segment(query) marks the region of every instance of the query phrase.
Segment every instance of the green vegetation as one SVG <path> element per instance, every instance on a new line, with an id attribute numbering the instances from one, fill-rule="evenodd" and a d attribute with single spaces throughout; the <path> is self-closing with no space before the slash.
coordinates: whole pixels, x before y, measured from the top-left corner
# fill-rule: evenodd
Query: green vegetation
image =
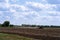
<path id="1" fill-rule="evenodd" d="M 11 24 L 10 23 L 9 21 L 5 21 L 2 25 L 2 26 L 7 27 Z"/>
<path id="2" fill-rule="evenodd" d="M 12 34 L 8 34 L 0 33 L 0 40 L 34 40 L 32 38 L 28 38 L 17 35 Z"/>
<path id="3" fill-rule="evenodd" d="M 14 25 L 9 23 L 11 22 L 9 21 L 4 21 L 4 23 L 2 24 L 0 24 L 0 27 L 14 27 Z"/>
<path id="4" fill-rule="evenodd" d="M 60 28 L 60 26 L 54 25 L 32 25 L 28 24 L 16 25 L 10 24 L 10 21 L 4 21 L 4 23 L 2 24 L 0 24 L 0 27 L 39 27 L 39 29 L 48 28 Z"/>

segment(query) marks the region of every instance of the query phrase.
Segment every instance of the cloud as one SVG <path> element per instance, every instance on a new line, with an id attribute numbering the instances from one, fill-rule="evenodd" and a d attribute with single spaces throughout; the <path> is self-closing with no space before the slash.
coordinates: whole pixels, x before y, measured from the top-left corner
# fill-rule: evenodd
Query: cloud
<path id="1" fill-rule="evenodd" d="M 16 2 L 18 0 L 11 0 L 12 2 Z"/>
<path id="2" fill-rule="evenodd" d="M 10 22 L 10 16 L 5 16 L 6 20 L 8 21 L 9 20 Z"/>
<path id="3" fill-rule="evenodd" d="M 26 4 L 33 7 L 42 9 L 43 10 L 54 10 L 57 6 L 54 4 L 47 4 L 49 3 L 46 4 L 34 2 L 26 2 Z"/>
<path id="4" fill-rule="evenodd" d="M 0 11 L 0 16 L 4 14 L 2 13 L 4 12 Z"/>
<path id="5" fill-rule="evenodd" d="M 54 24 L 54 23 L 57 23 L 60 20 L 58 19 L 59 18 L 59 14 L 60 12 L 59 11 L 56 11 L 57 5 L 54 4 L 49 4 L 47 3 L 47 4 L 37 3 L 37 2 L 26 2 L 26 6 L 23 5 L 23 6 L 19 5 L 16 4 L 16 5 L 13 5 L 13 8 L 14 6 L 21 9 L 21 10 L 23 10 L 23 12 L 20 11 L 20 12 L 16 11 L 16 8 L 15 11 L 14 11 L 15 13 L 12 14 L 13 14 L 16 20 L 16 21 L 20 21 L 21 23 L 26 23 L 26 24 Z M 34 8 L 40 9 L 39 8 L 42 9 L 39 12 L 35 11 L 36 9 L 34 10 Z M 58 19 L 58 21 L 56 19 Z M 30 8 L 33 7 L 33 8 Z M 27 12 L 26 9 L 27 9 Z M 54 21 L 57 21 L 57 22 Z M 21 21 L 22 21 L 22 22 Z M 43 21 L 43 22 L 42 21 Z"/>
<path id="6" fill-rule="evenodd" d="M 4 20 L 10 20 L 12 24 L 13 23 L 13 24 L 24 24 L 25 22 L 26 24 L 45 24 L 46 25 L 46 24 L 56 24 L 57 23 L 58 24 L 58 21 L 60 23 L 59 19 L 60 20 L 59 17 L 60 17 L 60 12 L 59 11 L 57 11 L 59 9 L 60 6 L 56 4 L 50 4 L 50 3 L 49 4 L 47 0 L 42 0 L 42 1 L 40 0 L 39 2 L 38 1 L 36 2 L 36 0 L 34 1 L 31 0 L 31 1 L 25 1 L 25 4 L 21 3 L 21 4 L 17 4 L 19 2 L 15 0 L 6 0 L 4 2 L 0 3 L 0 9 L 1 9 L 0 11 L 0 15 L 5 15 L 0 17 L 4 17 Z M 10 1 L 12 1 L 11 3 Z M 1 9 L 1 8 L 3 8 Z M 4 9 L 2 10 L 2 9 Z M 3 11 L 3 10 L 5 10 Z M 13 3 L 14 2 L 14 3 Z M 58 20 L 57 20 L 58 19 Z M 56 22 L 55 21 L 56 21 Z"/>

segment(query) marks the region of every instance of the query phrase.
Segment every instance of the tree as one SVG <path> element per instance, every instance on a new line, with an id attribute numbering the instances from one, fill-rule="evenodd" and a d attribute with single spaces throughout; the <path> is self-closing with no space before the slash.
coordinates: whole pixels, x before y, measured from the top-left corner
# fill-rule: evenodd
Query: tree
<path id="1" fill-rule="evenodd" d="M 11 24 L 8 26 L 12 27 L 15 25 Z"/>
<path id="2" fill-rule="evenodd" d="M 10 23 L 9 21 L 5 21 L 2 26 L 7 27 L 11 24 Z"/>

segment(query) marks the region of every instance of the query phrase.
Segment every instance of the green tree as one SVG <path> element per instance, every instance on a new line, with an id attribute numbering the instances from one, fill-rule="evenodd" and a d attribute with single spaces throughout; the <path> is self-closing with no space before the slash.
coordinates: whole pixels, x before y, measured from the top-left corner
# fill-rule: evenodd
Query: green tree
<path id="1" fill-rule="evenodd" d="M 8 26 L 12 27 L 15 25 L 11 24 Z"/>
<path id="2" fill-rule="evenodd" d="M 10 23 L 9 21 L 5 21 L 2 25 L 2 26 L 7 27 L 11 24 Z"/>

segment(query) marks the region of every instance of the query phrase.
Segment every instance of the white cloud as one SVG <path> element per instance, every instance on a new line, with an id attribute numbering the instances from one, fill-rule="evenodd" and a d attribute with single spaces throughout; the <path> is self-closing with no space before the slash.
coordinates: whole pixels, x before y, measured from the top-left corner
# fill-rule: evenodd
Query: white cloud
<path id="1" fill-rule="evenodd" d="M 49 15 L 50 14 L 60 15 L 60 12 L 58 11 L 48 11 Z"/>
<path id="2" fill-rule="evenodd" d="M 16 2 L 18 0 L 12 0 L 10 1 Z"/>
<path id="3" fill-rule="evenodd" d="M 6 3 L 10 2 L 8 1 L 10 0 L 5 0 Z"/>
<path id="4" fill-rule="evenodd" d="M 26 4 L 31 6 L 39 8 L 43 10 L 54 10 L 57 6 L 54 4 L 47 4 L 49 3 L 46 4 L 34 2 L 26 2 Z"/>
<path id="5" fill-rule="evenodd" d="M 4 12 L 0 11 L 0 15 L 4 14 L 2 13 Z"/>
<path id="6" fill-rule="evenodd" d="M 6 2 L 2 2 L 4 3 L 0 3 L 0 7 L 5 8 L 9 8 L 10 6 L 9 1 L 8 3 Z M 8 0 L 4 0 L 6 1 Z"/>
<path id="7" fill-rule="evenodd" d="M 3 16 L 3 13 L 4 12 L 0 11 L 0 20 Z"/>
<path id="8" fill-rule="evenodd" d="M 15 10 L 10 8 L 10 10 L 8 11 L 15 13 L 17 11 Z"/>
<path id="9" fill-rule="evenodd" d="M 10 4 L 7 3 L 5 4 L 6 8 L 10 8 Z"/>
<path id="10" fill-rule="evenodd" d="M 6 19 L 4 20 L 8 20 L 6 21 L 10 20 L 10 16 L 5 16 Z"/>
<path id="11" fill-rule="evenodd" d="M 13 4 L 12 4 L 11 5 L 11 9 L 13 7 L 18 8 L 23 11 L 29 10 L 27 9 L 29 8 L 23 5 Z"/>
<path id="12" fill-rule="evenodd" d="M 20 6 L 20 7 L 23 11 L 28 10 L 28 8 L 24 6 Z"/>
<path id="13" fill-rule="evenodd" d="M 49 24 L 49 23 L 52 23 L 53 21 L 56 21 L 58 19 L 58 22 L 60 20 L 59 17 L 60 17 L 60 12 L 59 11 L 56 11 L 57 5 L 53 4 L 49 4 L 46 0 L 43 0 L 44 2 L 47 2 L 47 3 L 44 4 L 44 3 L 41 2 L 39 3 L 39 2 L 33 2 L 33 1 L 32 2 L 28 2 L 26 1 L 26 4 L 25 5 L 23 4 L 22 6 L 21 4 L 16 4 L 16 3 L 15 4 L 11 4 L 9 3 L 9 0 L 5 0 L 5 3 L 0 3 L 0 7 L 2 7 L 2 8 L 10 9 L 7 11 L 10 12 L 11 14 L 10 16 L 6 16 L 6 20 L 15 20 L 13 21 L 14 23 L 20 23 L 21 22 L 21 23 L 29 23 L 29 24 Z M 0 12 L 0 15 L 3 15 L 4 13 L 3 12 Z M 35 11 L 36 9 L 42 9 L 38 11 Z M 12 1 L 16 2 L 17 0 L 12 0 Z M 13 18 L 11 19 L 11 17 L 10 16 L 13 16 Z M 36 9 L 34 9 L 35 7 Z M 53 15 L 55 15 L 53 16 Z M 47 22 L 45 23 L 45 22 Z M 32 7 L 33 7 L 33 8 Z M 34 9 L 34 10 L 33 10 Z"/>
<path id="14" fill-rule="evenodd" d="M 23 12 L 19 12 L 13 9 L 13 10 L 10 11 L 13 12 L 14 12 L 13 15 L 15 17 L 16 21 L 20 20 L 22 17 L 23 23 L 25 20 L 26 23 L 30 23 L 30 25 L 32 21 L 33 23 L 31 24 L 39 24 L 43 23 L 43 25 L 45 21 L 46 22 L 48 21 L 48 23 L 46 23 L 47 24 L 54 21 L 52 20 L 55 20 L 55 18 L 56 17 L 57 20 L 58 18 L 57 17 L 59 16 L 52 16 L 50 14 L 56 15 L 57 13 L 59 15 L 60 12 L 54 10 L 56 9 L 53 8 L 56 8 L 56 5 L 47 4 L 37 3 L 33 3 L 35 2 L 31 3 L 28 3 L 34 7 L 41 8 L 43 10 L 39 12 L 32 10 L 33 8 L 31 9 L 29 9 L 30 8 L 26 5 L 26 6 L 16 5 L 18 4 L 12 5 L 13 7 L 22 8 L 20 9 L 24 11 Z M 27 15 L 31 16 L 30 15 L 35 15 L 37 16 L 32 19 L 34 20 L 29 19 L 26 17 L 24 16 L 27 16 Z M 27 7 L 29 8 L 27 9 L 32 11 L 25 12 L 25 11 L 27 8 Z M 45 13 L 45 17 L 44 15 Z M 42 14 L 42 15 L 41 16 L 41 14 Z M 34 16 L 32 16 L 32 17 L 33 17 Z M 28 20 L 29 20 L 29 21 L 28 22 Z M 41 22 L 42 21 L 44 22 Z"/>
<path id="15" fill-rule="evenodd" d="M 28 9 L 26 6 L 17 4 L 11 4 L 10 5 L 9 0 L 5 0 L 5 3 L 0 3 L 0 7 L 9 9 L 10 8 L 14 9 L 11 7 L 18 8 L 23 11 L 29 10 Z M 13 0 L 13 1 L 14 1 L 15 0 Z"/>

